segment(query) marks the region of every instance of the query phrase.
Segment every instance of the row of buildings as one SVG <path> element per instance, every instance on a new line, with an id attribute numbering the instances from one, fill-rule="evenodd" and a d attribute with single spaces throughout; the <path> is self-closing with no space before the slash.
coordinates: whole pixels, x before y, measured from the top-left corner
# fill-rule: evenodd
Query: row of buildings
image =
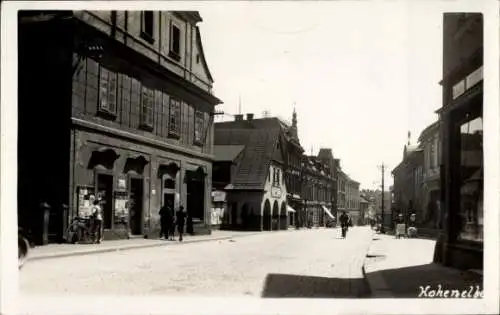
<path id="1" fill-rule="evenodd" d="M 214 214 L 211 226 L 226 229 L 263 230 L 275 230 L 286 229 L 290 226 L 300 227 L 324 226 L 337 220 L 338 212 L 347 211 L 357 220 L 360 205 L 359 184 L 351 179 L 342 171 L 339 159 L 334 158 L 332 150 L 327 148 L 320 149 L 317 156 L 304 154 L 298 135 L 297 115 L 294 110 L 291 124 L 277 117 L 255 119 L 254 114 L 236 115 L 234 120 L 215 124 L 215 161 L 213 165 L 213 182 Z"/>
<path id="2" fill-rule="evenodd" d="M 435 261 L 443 264 L 460 268 L 483 268 L 483 187 L 484 183 L 483 128 L 483 21 L 481 13 L 445 13 L 443 23 L 443 78 L 441 82 L 443 94 L 442 107 L 435 112 L 440 116 L 438 120 L 423 130 L 416 144 L 409 142 L 404 146 L 403 161 L 393 170 L 394 182 L 394 214 L 402 213 L 407 221 L 409 213 L 416 213 L 416 223 L 421 232 L 435 235 L 438 239 L 435 254 Z"/>
<path id="3" fill-rule="evenodd" d="M 194 11 L 21 11 L 18 17 L 18 120 L 18 224 L 30 231 L 38 244 L 62 240 L 69 222 L 75 217 L 89 214 L 89 196 L 96 195 L 102 202 L 104 239 L 139 237 L 157 235 L 159 223 L 159 209 L 169 201 L 184 205 L 192 219 L 195 234 L 209 233 L 214 227 L 266 230 L 283 229 L 290 224 L 298 226 L 322 225 L 340 209 L 355 209 L 358 184 L 343 175 L 339 162 L 328 149 L 322 149 L 318 156 L 306 156 L 298 138 L 296 116 L 291 126 L 276 118 L 255 119 L 238 115 L 234 122 L 214 124 L 215 107 L 223 102 L 212 93 L 213 80 L 206 61 L 199 27 L 202 17 Z M 337 191 L 337 179 L 342 183 Z"/>

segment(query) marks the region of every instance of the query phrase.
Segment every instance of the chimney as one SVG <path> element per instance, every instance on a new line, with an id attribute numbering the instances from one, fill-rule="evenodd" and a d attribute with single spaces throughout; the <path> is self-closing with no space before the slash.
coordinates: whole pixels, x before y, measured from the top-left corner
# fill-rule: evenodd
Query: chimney
<path id="1" fill-rule="evenodd" d="M 253 120 L 254 116 L 254 114 L 252 113 L 247 113 L 247 120 L 249 121 Z"/>
<path id="2" fill-rule="evenodd" d="M 243 119 L 243 115 L 241 114 L 236 114 L 235 117 L 235 121 L 242 121 Z"/>

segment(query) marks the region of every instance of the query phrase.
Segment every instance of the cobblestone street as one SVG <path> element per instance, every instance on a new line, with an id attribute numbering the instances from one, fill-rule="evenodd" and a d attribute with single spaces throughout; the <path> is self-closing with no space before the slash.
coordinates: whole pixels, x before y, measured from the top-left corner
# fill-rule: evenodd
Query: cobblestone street
<path id="1" fill-rule="evenodd" d="M 368 228 L 358 227 L 350 230 L 347 239 L 339 239 L 339 229 L 319 229 L 266 233 L 225 240 L 219 240 L 187 244 L 175 244 L 160 247 L 40 260 L 29 262 L 20 273 L 21 294 L 116 294 L 149 295 L 153 294 L 214 296 L 219 295 L 266 297 L 360 297 L 368 294 L 362 273 L 362 264 L 372 238 L 372 233 Z"/>

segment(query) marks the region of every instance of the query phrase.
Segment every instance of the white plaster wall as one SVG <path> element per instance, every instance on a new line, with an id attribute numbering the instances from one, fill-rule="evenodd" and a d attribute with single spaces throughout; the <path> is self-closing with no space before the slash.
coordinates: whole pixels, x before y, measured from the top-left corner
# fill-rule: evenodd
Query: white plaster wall
<path id="1" fill-rule="evenodd" d="M 266 179 L 265 188 L 265 192 L 262 198 L 261 205 L 261 215 L 263 215 L 264 208 L 266 199 L 268 199 L 270 203 L 271 207 L 271 212 L 275 201 L 278 201 L 278 206 L 280 210 L 283 203 L 286 204 L 286 200 L 287 190 L 283 174 L 283 168 L 276 164 L 272 164 L 269 168 L 269 173 Z M 272 187 L 273 175 L 274 169 L 280 169 L 280 182 L 281 196 L 278 198 L 273 197 L 271 193 Z M 288 211 L 287 214 L 288 217 Z"/>

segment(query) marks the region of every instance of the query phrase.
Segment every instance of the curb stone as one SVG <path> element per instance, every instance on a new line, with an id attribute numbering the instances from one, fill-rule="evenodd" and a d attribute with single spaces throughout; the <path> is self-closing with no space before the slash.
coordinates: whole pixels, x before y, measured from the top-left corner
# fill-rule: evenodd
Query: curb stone
<path id="1" fill-rule="evenodd" d="M 79 251 L 60 253 L 41 255 L 32 257 L 28 257 L 28 261 L 33 261 L 49 259 L 88 255 L 104 253 L 113 252 L 123 251 L 137 249 L 143 249 L 157 247 L 168 246 L 172 246 L 191 243 L 196 243 L 212 241 L 218 241 L 261 234 L 260 232 L 246 234 L 227 236 L 223 236 L 211 238 L 195 239 L 188 239 L 181 242 L 170 242 L 166 241 L 162 242 L 157 242 L 153 244 L 147 244 L 127 245 L 115 247 L 107 248 L 99 248 L 86 251 Z"/>
<path id="2" fill-rule="evenodd" d="M 388 286 L 385 280 L 381 274 L 375 272 L 371 273 L 366 271 L 366 257 L 372 253 L 372 255 L 377 255 L 371 249 L 372 244 L 374 240 L 381 240 L 377 233 L 372 233 L 372 238 L 369 243 L 363 263 L 362 270 L 363 275 L 368 283 L 370 294 L 372 298 L 394 298 L 394 295 Z"/>

